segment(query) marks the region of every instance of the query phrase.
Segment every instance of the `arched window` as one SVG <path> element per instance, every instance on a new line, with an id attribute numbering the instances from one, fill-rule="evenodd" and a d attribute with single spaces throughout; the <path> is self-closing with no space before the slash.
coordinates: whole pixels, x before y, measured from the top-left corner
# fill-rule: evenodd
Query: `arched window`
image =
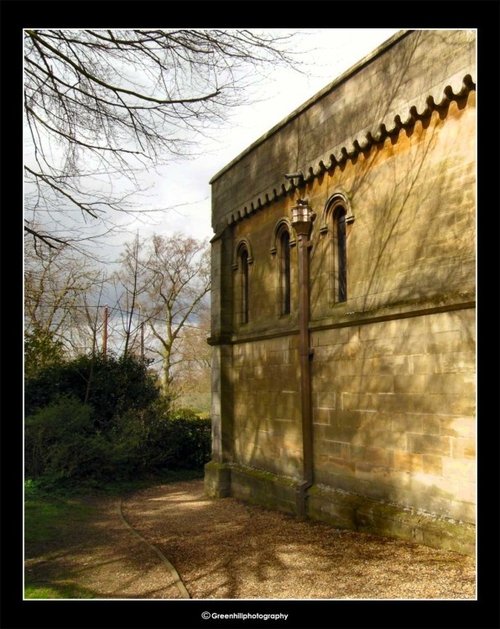
<path id="1" fill-rule="evenodd" d="M 334 227 L 334 254 L 336 258 L 336 301 L 344 303 L 347 299 L 347 265 L 346 242 L 346 209 L 342 206 L 338 206 L 333 213 Z"/>
<path id="2" fill-rule="evenodd" d="M 330 304 L 346 302 L 348 297 L 348 267 L 347 246 L 348 224 L 352 224 L 354 220 L 348 198 L 343 192 L 335 192 L 328 200 L 323 211 L 319 233 L 324 236 L 329 235 L 328 245 L 324 244 L 329 248 L 327 257 L 330 261 L 330 281 L 328 290 Z"/>
<path id="3" fill-rule="evenodd" d="M 291 250 L 296 244 L 291 227 L 290 220 L 286 217 L 282 217 L 275 225 L 272 236 L 270 252 L 276 263 L 276 298 L 277 302 L 276 311 L 279 316 L 291 314 Z"/>
<path id="4" fill-rule="evenodd" d="M 248 323 L 249 319 L 249 284 L 248 261 L 248 251 L 244 247 L 240 253 L 240 302 L 241 306 L 240 315 L 240 322 L 243 324 Z"/>
<path id="5" fill-rule="evenodd" d="M 291 284 L 290 253 L 290 236 L 288 231 L 285 228 L 280 235 L 280 260 L 281 264 L 280 273 L 281 303 L 281 315 L 289 314 L 291 310 Z"/>
<path id="6" fill-rule="evenodd" d="M 234 292 L 234 304 L 235 322 L 239 324 L 245 324 L 249 322 L 250 315 L 249 286 L 249 275 L 250 277 L 249 267 L 253 262 L 252 249 L 249 239 L 245 238 L 238 241 L 233 252 L 233 270 L 235 271 Z"/>

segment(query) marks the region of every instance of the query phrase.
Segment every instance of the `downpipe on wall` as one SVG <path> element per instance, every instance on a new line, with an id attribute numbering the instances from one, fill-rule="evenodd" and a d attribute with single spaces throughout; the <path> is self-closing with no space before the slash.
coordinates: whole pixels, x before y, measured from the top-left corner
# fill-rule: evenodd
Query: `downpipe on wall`
<path id="1" fill-rule="evenodd" d="M 311 361 L 314 354 L 310 344 L 310 333 L 309 329 L 310 313 L 309 257 L 312 246 L 309 237 L 315 215 L 305 200 L 298 199 L 296 206 L 292 207 L 292 225 L 297 235 L 298 266 L 299 276 L 299 337 L 301 409 L 303 452 L 303 467 L 302 480 L 297 489 L 297 515 L 302 518 L 306 518 L 306 511 L 307 491 L 314 483 L 313 457 L 312 399 L 311 388 Z"/>

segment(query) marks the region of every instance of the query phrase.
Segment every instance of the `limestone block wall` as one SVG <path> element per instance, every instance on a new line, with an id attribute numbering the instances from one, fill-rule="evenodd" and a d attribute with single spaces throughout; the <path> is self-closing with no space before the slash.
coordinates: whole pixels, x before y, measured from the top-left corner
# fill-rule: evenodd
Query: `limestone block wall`
<path id="1" fill-rule="evenodd" d="M 313 402 L 315 479 L 318 484 L 325 484 L 352 493 L 470 522 L 475 521 L 475 310 L 468 309 L 322 331 L 314 333 Z"/>
<path id="2" fill-rule="evenodd" d="M 279 254 L 270 252 L 276 244 L 274 233 L 275 226 L 284 218 L 289 219 L 294 198 L 287 198 L 275 204 L 265 212 L 255 214 L 251 220 L 239 222 L 231 228 L 233 247 L 230 260 L 226 259 L 225 262 L 232 271 L 232 294 L 233 314 L 231 328 L 232 332 L 245 336 L 279 330 L 287 331 L 297 323 L 297 256 L 293 236 L 291 242 L 290 254 L 291 262 L 290 276 L 291 284 L 291 314 L 286 316 L 280 316 L 279 295 Z M 238 269 L 233 268 L 237 261 L 236 250 L 238 243 L 246 241 L 251 248 L 253 261 L 249 266 L 249 321 L 242 326 L 239 320 L 239 300 Z"/>
<path id="3" fill-rule="evenodd" d="M 391 128 L 397 115 L 405 121 L 413 107 L 419 113 L 425 110 L 429 97 L 438 103 L 443 99 L 445 87 L 450 86 L 455 93 L 461 90 L 463 78 L 470 74 L 475 80 L 475 33 L 471 31 L 410 31 L 396 36 L 389 42 L 332 83 L 257 141 L 212 178 L 212 223 L 215 232 L 258 209 L 260 205 L 280 195 L 285 184 L 283 173 L 303 169 L 307 176 L 309 167 L 317 170 L 318 162 L 331 163 L 331 156 L 341 161 L 344 149 L 347 153 L 366 143 L 367 134 L 378 135 L 381 125 Z"/>
<path id="4" fill-rule="evenodd" d="M 297 335 L 255 342 L 239 343 L 233 346 L 234 420 L 234 441 L 233 460 L 245 465 L 271 472 L 300 479 L 302 460 L 302 435 L 301 431 L 298 359 L 298 342 Z"/>
<path id="5" fill-rule="evenodd" d="M 306 190 L 311 205 L 318 213 L 313 235 L 314 249 L 311 256 L 311 303 L 313 319 L 364 312 L 398 304 L 406 304 L 442 297 L 443 303 L 450 300 L 452 294 L 459 300 L 474 293 L 475 259 L 475 93 L 471 92 L 460 104 L 451 103 L 445 115 L 435 111 L 425 123 L 418 122 L 413 129 L 404 131 L 351 162 L 309 185 Z M 354 223 L 348 226 L 347 239 L 348 303 L 335 305 L 331 289 L 334 266 L 331 238 L 332 225 L 331 218 L 324 216 L 325 204 L 330 195 L 341 190 L 348 199 Z M 329 228 L 326 232 L 320 233 L 321 228 Z"/>
<path id="6" fill-rule="evenodd" d="M 310 307 L 314 484 L 308 495 L 309 515 L 339 524 L 419 539 L 473 552 L 476 484 L 475 413 L 475 142 L 476 135 L 474 34 L 466 31 L 404 32 L 348 75 L 336 81 L 227 166 L 213 180 L 212 304 L 213 384 L 212 411 L 215 466 L 207 468 L 207 486 L 214 495 L 234 495 L 293 512 L 303 474 L 303 455 L 299 357 L 297 248 L 290 218 L 297 196 L 306 197 L 316 215 L 310 239 Z M 347 300 L 340 301 L 336 292 L 335 226 L 328 204 L 335 194 L 341 196 L 349 219 L 346 234 Z M 280 313 L 280 256 L 276 238 L 281 224 L 290 230 L 290 313 Z M 248 318 L 242 318 L 242 267 L 237 254 L 242 243 L 247 250 Z M 464 523 L 460 535 L 414 514 L 425 514 Z M 299 190 L 284 188 L 284 173 L 301 169 L 307 177 Z M 370 137 L 371 129 L 396 119 L 394 130 L 362 145 L 355 138 Z M 330 167 L 308 168 L 326 154 L 331 156 Z M 406 123 L 399 118 L 405 113 L 412 112 Z"/>

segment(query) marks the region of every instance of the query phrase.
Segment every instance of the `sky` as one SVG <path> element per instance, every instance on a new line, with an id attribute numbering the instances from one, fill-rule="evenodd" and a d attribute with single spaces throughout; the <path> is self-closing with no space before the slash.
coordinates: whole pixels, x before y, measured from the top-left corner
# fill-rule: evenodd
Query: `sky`
<path id="1" fill-rule="evenodd" d="M 211 227 L 210 179 L 241 152 L 303 103 L 401 29 L 305 29 L 293 32 L 298 34 L 295 43 L 296 50 L 301 52 L 300 57 L 305 65 L 303 74 L 281 68 L 271 72 L 259 84 L 257 92 L 258 101 L 237 108 L 223 127 L 217 131 L 213 140 L 205 143 L 204 152 L 201 157 L 171 163 L 167 166 L 145 176 L 143 181 L 150 187 L 144 208 L 166 206 L 171 209 L 161 213 L 147 214 L 145 220 L 132 221 L 127 226 L 127 231 L 134 235 L 138 229 L 142 237 L 154 233 L 169 235 L 177 231 L 200 239 L 209 238 L 213 235 Z"/>
<path id="2" fill-rule="evenodd" d="M 187 236 L 208 240 L 212 237 L 210 183 L 211 178 L 250 145 L 343 73 L 375 49 L 401 29 L 309 29 L 295 32 L 294 45 L 302 64 L 302 73 L 281 67 L 268 69 L 266 76 L 252 90 L 252 98 L 232 111 L 230 116 L 213 135 L 213 139 L 204 141 L 202 154 L 197 158 L 172 161 L 167 165 L 142 173 L 139 179 L 140 187 L 150 188 L 140 209 L 169 208 L 161 212 L 137 213 L 138 218 L 132 220 L 130 214 L 117 214 L 111 222 L 120 224 L 122 229 L 104 237 L 100 243 L 91 247 L 92 258 L 105 263 L 110 271 L 119 259 L 124 243 L 132 241 L 138 232 L 142 240 L 154 233 L 165 236 L 180 232 Z M 117 297 L 111 294 L 105 297 L 111 305 Z"/>

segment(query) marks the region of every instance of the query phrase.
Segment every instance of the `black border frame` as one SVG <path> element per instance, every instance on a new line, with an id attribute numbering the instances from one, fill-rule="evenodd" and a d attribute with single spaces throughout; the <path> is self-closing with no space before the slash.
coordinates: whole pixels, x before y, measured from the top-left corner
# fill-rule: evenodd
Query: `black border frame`
<path id="1" fill-rule="evenodd" d="M 499 430 L 499 293 L 499 162 L 500 4 L 499 0 L 395 2 L 335 1 L 284 2 L 270 1 L 258 8 L 253 2 L 137 0 L 86 2 L 0 0 L 1 91 L 0 106 L 2 125 L 1 155 L 2 197 L 0 216 L 2 290 L 0 307 L 2 411 L 1 432 L 2 455 L 1 462 L 2 501 L 1 626 L 7 628 L 128 628 L 235 627 L 374 628 L 454 628 L 494 629 L 500 627 L 499 578 Z M 22 582 L 22 251 L 22 29 L 32 27 L 74 27 L 187 26 L 196 27 L 230 27 L 345 28 L 349 27 L 442 28 L 472 28 L 478 32 L 478 254 L 478 458 L 479 462 L 478 593 L 477 601 L 216 601 L 23 601 Z M 288 621 L 273 622 L 201 620 L 202 611 L 230 612 L 289 613 Z"/>

